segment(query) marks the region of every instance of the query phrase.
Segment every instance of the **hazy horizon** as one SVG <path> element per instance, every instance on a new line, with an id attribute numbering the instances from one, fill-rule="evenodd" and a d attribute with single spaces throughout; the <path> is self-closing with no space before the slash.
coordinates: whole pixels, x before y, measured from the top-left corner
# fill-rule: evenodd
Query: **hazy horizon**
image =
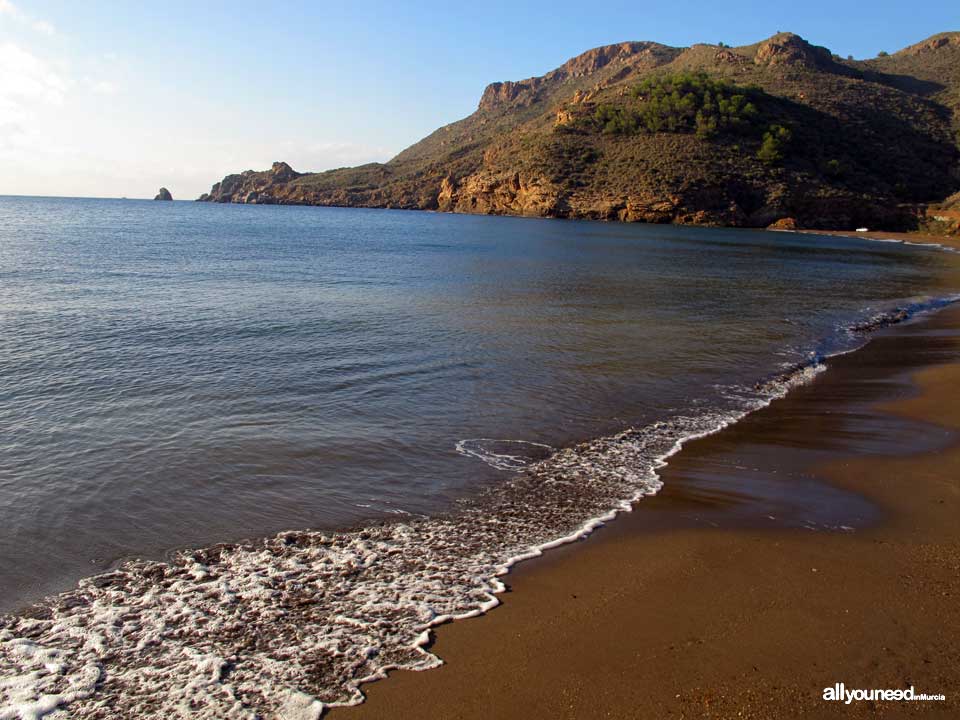
<path id="1" fill-rule="evenodd" d="M 936 1 L 919 17 L 916 9 L 892 2 L 878 2 L 866 18 L 853 2 L 818 3 L 791 9 L 743 2 L 707 9 L 684 2 L 653 8 L 611 2 L 595 12 L 572 3 L 489 4 L 480 13 L 470 7 L 435 13 L 432 7 L 371 2 L 347 6 L 288 3 L 267 13 L 253 3 L 154 6 L 0 0 L 0 194 L 96 197 L 151 197 L 164 185 L 176 199 L 194 199 L 227 173 L 264 168 L 281 159 L 303 172 L 385 160 L 437 128 L 472 113 L 486 84 L 543 74 L 591 47 L 629 40 L 651 40 L 679 47 L 704 42 L 738 45 L 756 42 L 779 31 L 792 31 L 843 56 L 865 58 L 896 50 L 959 25 L 960 11 Z"/>

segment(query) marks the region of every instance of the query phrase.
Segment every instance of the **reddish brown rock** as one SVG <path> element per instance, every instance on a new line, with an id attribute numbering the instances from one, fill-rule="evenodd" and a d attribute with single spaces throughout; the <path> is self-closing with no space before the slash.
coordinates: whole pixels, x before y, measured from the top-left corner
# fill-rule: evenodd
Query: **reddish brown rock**
<path id="1" fill-rule="evenodd" d="M 787 217 L 785 218 L 781 218 L 767 226 L 767 230 L 779 230 L 794 231 L 799 229 L 800 227 L 795 218 Z"/>
<path id="2" fill-rule="evenodd" d="M 825 48 L 812 45 L 799 36 L 792 33 L 779 33 L 758 46 L 754 60 L 757 65 L 773 66 L 778 65 L 799 65 L 811 68 L 825 68 L 834 64 L 830 51 Z"/>

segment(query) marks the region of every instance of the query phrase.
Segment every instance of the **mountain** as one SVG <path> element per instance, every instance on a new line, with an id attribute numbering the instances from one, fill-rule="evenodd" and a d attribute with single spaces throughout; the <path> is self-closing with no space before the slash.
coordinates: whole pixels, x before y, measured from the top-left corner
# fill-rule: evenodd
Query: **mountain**
<path id="1" fill-rule="evenodd" d="M 285 163 L 275 163 L 270 170 L 229 175 L 199 199 L 205 201 L 405 208 L 463 212 L 763 227 L 780 220 L 806 227 L 912 229 L 922 221 L 926 204 L 943 200 L 960 188 L 960 33 L 942 33 L 894 54 L 863 61 L 844 59 L 789 32 L 780 34 L 743 48 L 703 44 L 681 49 L 652 42 L 628 42 L 589 50 L 543 76 L 488 85 L 474 114 L 435 131 L 387 162 L 316 173 L 298 173 Z"/>

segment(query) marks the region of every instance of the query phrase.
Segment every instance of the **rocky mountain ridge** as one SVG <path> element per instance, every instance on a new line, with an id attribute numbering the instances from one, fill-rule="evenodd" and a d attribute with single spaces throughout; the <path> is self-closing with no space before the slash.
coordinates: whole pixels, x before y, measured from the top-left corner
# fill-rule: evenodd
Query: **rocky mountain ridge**
<path id="1" fill-rule="evenodd" d="M 960 33 L 941 33 L 900 51 L 868 60 L 844 59 L 791 33 L 780 33 L 757 44 L 735 48 L 705 44 L 674 48 L 652 42 L 627 42 L 588 50 L 541 77 L 488 84 L 473 115 L 435 131 L 388 162 L 316 173 L 299 173 L 280 161 L 265 171 L 229 175 L 199 199 L 215 202 L 333 205 L 760 227 L 783 220 L 807 227 L 911 229 L 923 221 L 927 204 L 942 201 L 960 188 Z"/>

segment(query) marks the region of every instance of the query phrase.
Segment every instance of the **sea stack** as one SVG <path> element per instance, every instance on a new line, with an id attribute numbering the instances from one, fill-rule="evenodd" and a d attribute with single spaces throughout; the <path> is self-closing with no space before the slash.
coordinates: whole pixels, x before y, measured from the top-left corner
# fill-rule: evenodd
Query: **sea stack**
<path id="1" fill-rule="evenodd" d="M 172 201 L 173 199 L 171 194 L 167 188 L 161 187 L 158 193 L 153 200 L 158 201 Z"/>

